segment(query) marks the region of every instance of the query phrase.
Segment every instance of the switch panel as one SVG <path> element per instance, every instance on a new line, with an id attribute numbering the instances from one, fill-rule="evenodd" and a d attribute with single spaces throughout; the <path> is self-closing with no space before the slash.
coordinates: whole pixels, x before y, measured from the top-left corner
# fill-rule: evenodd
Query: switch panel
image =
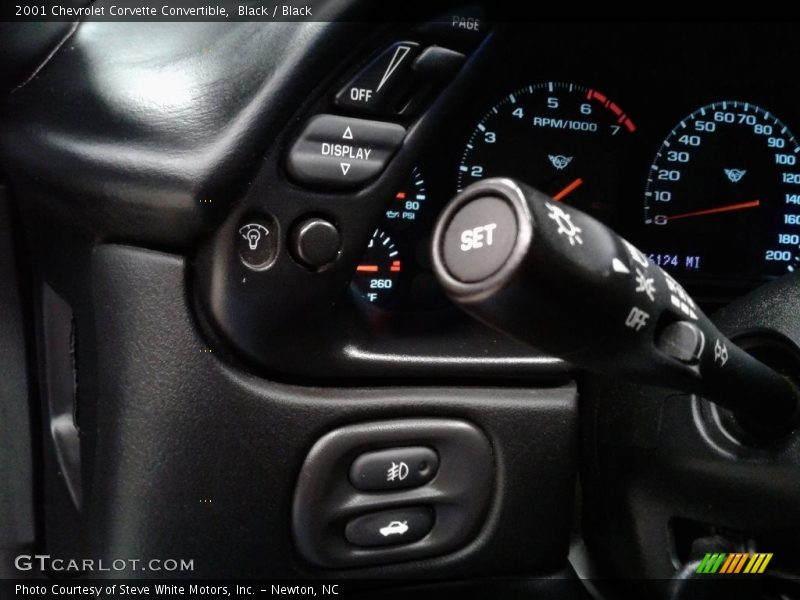
<path id="1" fill-rule="evenodd" d="M 340 568 L 391 563 L 440 555 L 457 550 L 476 536 L 483 522 L 494 492 L 495 471 L 494 456 L 488 439 L 476 426 L 463 420 L 435 418 L 418 418 L 365 423 L 335 429 L 321 438 L 311 449 L 300 471 L 292 513 L 293 534 L 300 554 L 312 564 L 326 568 Z"/>

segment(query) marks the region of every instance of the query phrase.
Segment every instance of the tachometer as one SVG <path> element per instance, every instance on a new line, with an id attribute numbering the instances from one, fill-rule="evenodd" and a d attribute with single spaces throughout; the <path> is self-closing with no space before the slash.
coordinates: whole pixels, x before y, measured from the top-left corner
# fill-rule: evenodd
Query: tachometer
<path id="1" fill-rule="evenodd" d="M 505 96 L 484 115 L 475 127 L 467 142 L 458 169 L 458 191 L 479 179 L 498 176 L 512 177 L 530 184 L 560 201 L 565 201 L 601 218 L 607 217 L 613 203 L 618 199 L 628 147 L 636 126 L 620 106 L 599 91 L 571 83 L 550 82 L 526 86 Z"/>
<path id="2" fill-rule="evenodd" d="M 797 163 L 800 145 L 784 123 L 763 108 L 741 101 L 722 101 L 702 107 L 681 120 L 663 142 L 650 169 L 644 200 L 644 222 L 651 229 L 645 244 L 654 261 L 681 274 L 692 274 L 710 280 L 759 280 L 800 268 L 800 167 Z"/>

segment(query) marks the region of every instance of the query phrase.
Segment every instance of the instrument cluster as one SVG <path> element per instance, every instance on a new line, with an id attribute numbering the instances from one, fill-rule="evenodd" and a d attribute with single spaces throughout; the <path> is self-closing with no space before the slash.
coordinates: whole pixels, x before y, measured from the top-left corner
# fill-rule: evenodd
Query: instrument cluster
<path id="1" fill-rule="evenodd" d="M 498 28 L 490 45 L 489 67 L 474 79 L 473 94 L 444 126 L 448 134 L 421 156 L 404 185 L 387 203 L 384 219 L 375 232 L 353 278 L 352 291 L 357 301 L 380 310 L 433 310 L 447 305 L 430 272 L 431 223 L 451 198 L 474 181 L 500 176 L 518 179 L 601 220 L 640 247 L 657 263 L 708 304 L 722 304 L 767 280 L 800 269 L 800 146 L 793 132 L 800 129 L 800 112 L 794 99 L 800 91 L 800 79 L 780 62 L 790 49 L 790 36 L 780 37 L 780 26 L 750 24 L 745 35 L 741 25 L 576 25 Z"/>

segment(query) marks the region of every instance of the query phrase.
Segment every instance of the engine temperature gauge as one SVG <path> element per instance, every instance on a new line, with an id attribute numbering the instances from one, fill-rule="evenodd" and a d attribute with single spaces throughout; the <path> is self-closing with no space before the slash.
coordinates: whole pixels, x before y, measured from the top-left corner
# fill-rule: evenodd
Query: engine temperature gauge
<path id="1" fill-rule="evenodd" d="M 362 259 L 356 269 L 356 274 L 353 280 L 353 285 L 361 297 L 369 302 L 378 306 L 386 306 L 391 304 L 402 269 L 402 264 L 399 252 L 390 236 L 381 229 L 376 229 L 369 243 Z"/>

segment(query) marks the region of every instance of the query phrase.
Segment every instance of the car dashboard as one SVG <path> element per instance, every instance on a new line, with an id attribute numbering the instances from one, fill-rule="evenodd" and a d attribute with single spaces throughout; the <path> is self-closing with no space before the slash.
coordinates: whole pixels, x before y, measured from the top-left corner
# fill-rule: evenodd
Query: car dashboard
<path id="1" fill-rule="evenodd" d="M 446 303 L 430 274 L 429 246 L 433 221 L 447 201 L 469 184 L 490 177 L 514 177 L 559 200 L 576 206 L 616 229 L 711 306 L 718 306 L 769 280 L 798 268 L 800 249 L 796 227 L 799 202 L 796 160 L 799 146 L 792 132 L 797 117 L 793 99 L 798 82 L 776 64 L 783 51 L 773 26 L 711 25 L 713 33 L 700 26 L 662 24 L 554 25 L 501 27 L 487 49 L 491 54 L 483 71 L 474 75 L 473 87 L 445 118 L 445 133 L 421 150 L 405 180 L 386 200 L 386 212 L 355 272 L 351 290 L 367 311 L 415 311 L 443 309 Z"/>
<path id="2" fill-rule="evenodd" d="M 449 200 L 470 184 L 493 177 L 514 178 L 595 217 L 625 237 L 684 286 L 706 309 L 714 310 L 797 267 L 800 251 L 797 229 L 797 143 L 793 134 L 795 80 L 777 65 L 787 36 L 774 35 L 781 25 L 748 25 L 746 47 L 741 24 L 652 24 L 491 24 L 491 13 L 481 8 L 459 28 L 441 22 L 403 23 L 371 35 L 317 89 L 269 159 L 272 171 L 253 182 L 243 207 L 228 218 L 229 228 L 199 255 L 199 298 L 212 328 L 245 363 L 268 369 L 318 377 L 428 376 L 547 376 L 564 368 L 561 362 L 471 322 L 446 299 L 433 274 L 430 247 L 434 223 Z M 303 351 L 274 353 L 274 341 L 286 338 L 287 314 L 302 307 L 318 316 L 298 325 L 320 359 L 311 367 Z M 280 221 L 290 223 L 288 252 L 262 245 L 263 257 L 248 248 L 247 236 L 274 228 Z M 298 234 L 328 241 L 332 257 L 304 257 Z M 234 238 L 242 249 L 239 257 L 219 258 Z M 310 291 L 324 279 L 326 292 Z M 293 269 L 290 284 L 283 269 Z"/>
<path id="3" fill-rule="evenodd" d="M 20 453 L 0 455 L 0 471 L 19 484 L 0 491 L 5 506 L 23 506 L 0 530 L 20 532 L 0 553 L 45 551 L 54 558 L 170 557 L 195 561 L 193 573 L 113 572 L 113 577 L 221 579 L 231 588 L 242 580 L 353 583 L 388 598 L 409 584 L 498 596 L 692 598 L 703 555 L 770 556 L 766 597 L 797 597 L 800 441 L 794 416 L 772 438 L 747 427 L 725 398 L 703 395 L 710 388 L 738 397 L 749 366 L 776 390 L 797 390 L 800 304 L 800 79 L 793 68 L 796 23 L 578 21 L 517 18 L 500 2 L 420 3 L 376 9 L 374 1 L 330 1 L 323 16 L 155 22 L 97 17 L 93 16 L 25 23 L 0 39 L 24 56 L 29 45 L 44 44 L 0 76 L 0 195 L 2 255 L 0 301 L 18 339 L 14 362 L 0 351 L 0 367 L 21 394 L 0 432 Z M 496 271 L 510 278 L 467 299 L 441 261 L 449 242 L 436 243 L 476 189 L 516 210 L 514 248 Z M 478 257 L 505 233 L 499 220 L 483 219 L 458 232 L 462 274 L 483 268 Z M 764 387 L 748 405 L 754 413 L 769 413 Z M 585 257 L 589 247 L 616 252 Z"/>

